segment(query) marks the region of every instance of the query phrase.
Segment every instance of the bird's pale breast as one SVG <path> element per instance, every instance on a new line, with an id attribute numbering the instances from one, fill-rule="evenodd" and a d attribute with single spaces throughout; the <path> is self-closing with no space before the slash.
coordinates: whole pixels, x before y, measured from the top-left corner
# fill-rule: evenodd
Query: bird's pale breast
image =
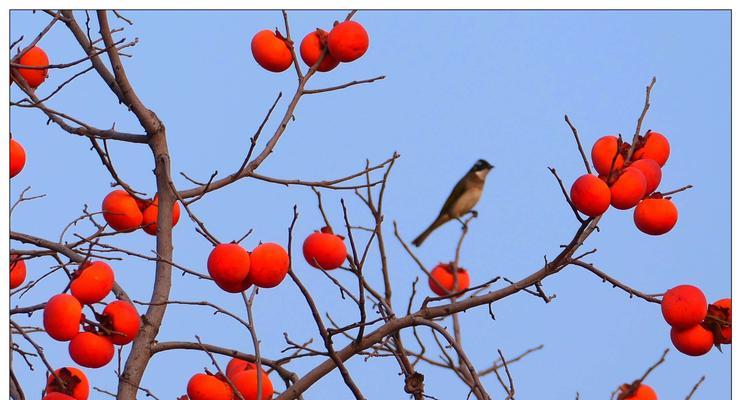
<path id="1" fill-rule="evenodd" d="M 464 191 L 464 193 L 460 197 L 454 204 L 451 211 L 451 217 L 456 218 L 460 217 L 465 214 L 472 210 L 478 202 L 481 197 L 482 193 L 482 188 L 469 188 L 469 189 Z"/>

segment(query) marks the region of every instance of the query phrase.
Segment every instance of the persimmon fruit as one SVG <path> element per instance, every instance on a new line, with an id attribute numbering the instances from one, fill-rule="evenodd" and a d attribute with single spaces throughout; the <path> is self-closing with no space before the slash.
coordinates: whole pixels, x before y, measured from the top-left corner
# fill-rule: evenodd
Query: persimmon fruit
<path id="1" fill-rule="evenodd" d="M 268 375 L 264 371 L 260 371 L 261 383 L 261 392 L 258 396 L 258 369 L 249 369 L 236 373 L 230 377 L 238 392 L 242 394 L 244 400 L 269 400 L 272 398 L 273 390 L 273 385 Z"/>
<path id="2" fill-rule="evenodd" d="M 441 263 L 431 270 L 428 282 L 429 286 L 432 291 L 439 296 L 446 296 L 450 294 L 468 289 L 470 285 L 470 277 L 468 271 L 463 268 L 457 268 L 457 287 L 455 284 L 455 279 L 453 271 L 453 267 L 451 263 Z"/>
<path id="3" fill-rule="evenodd" d="M 70 288 L 71 294 L 83 304 L 93 304 L 98 302 L 105 298 L 112 290 L 114 283 L 114 273 L 110 266 L 106 263 L 101 261 L 96 261 L 83 264 L 75 274 L 76 277 L 71 281 Z"/>
<path id="4" fill-rule="evenodd" d="M 640 202 L 634 209 L 634 223 L 639 230 L 647 234 L 654 235 L 661 235 L 667 233 L 675 226 L 678 219 L 678 210 L 671 200 L 667 198 L 655 197 L 650 197 Z"/>
<path id="5" fill-rule="evenodd" d="M 730 298 L 725 298 L 715 302 L 708 307 L 708 315 L 719 321 L 725 322 L 729 325 L 719 326 L 719 333 L 716 337 L 716 344 L 731 344 L 732 340 L 732 326 L 730 325 L 732 322 L 732 304 Z"/>
<path id="6" fill-rule="evenodd" d="M 252 286 L 252 282 L 249 281 L 249 278 L 242 281 L 234 282 L 220 281 L 214 280 L 218 287 L 225 291 L 229 293 L 239 293 L 247 289 Z"/>
<path id="7" fill-rule="evenodd" d="M 47 303 L 44 308 L 43 317 L 43 325 L 45 330 L 49 336 L 58 341 L 68 341 L 74 338 L 78 333 L 82 315 L 82 306 L 78 300 L 73 296 L 69 294 L 59 294 L 52 297 Z"/>
<path id="8" fill-rule="evenodd" d="M 231 400 L 235 398 L 234 393 L 228 383 L 224 380 L 216 376 L 200 373 L 193 376 L 189 381 L 187 387 L 187 393 L 190 399 L 191 400 Z"/>
<path id="9" fill-rule="evenodd" d="M 106 317 L 109 328 L 115 333 L 109 336 L 111 342 L 117 345 L 124 345 L 133 341 L 137 335 L 141 324 L 140 317 L 135 307 L 129 302 L 121 300 L 117 300 L 108 304 L 103 310 L 102 315 Z"/>
<path id="10" fill-rule="evenodd" d="M 668 139 L 658 132 L 650 131 L 645 136 L 640 138 L 637 146 L 631 158 L 633 160 L 647 159 L 646 158 L 655 160 L 659 165 L 663 167 L 669 158 L 670 152 L 670 145 Z"/>
<path id="11" fill-rule="evenodd" d="M 600 175 L 609 175 L 612 166 L 612 171 L 618 171 L 623 167 L 625 160 L 623 156 L 620 152 L 620 149 L 618 137 L 614 136 L 604 136 L 596 141 L 592 147 L 591 154 L 592 164 Z M 613 159 L 615 160 L 613 166 Z"/>
<path id="12" fill-rule="evenodd" d="M 247 370 L 252 369 L 256 369 L 256 364 L 248 361 L 237 358 L 232 358 L 228 364 L 225 372 L 227 377 L 231 377 L 237 373 Z"/>
<path id="13" fill-rule="evenodd" d="M 604 181 L 594 175 L 586 174 L 577 179 L 573 184 L 570 191 L 571 200 L 577 210 L 590 217 L 595 217 L 603 214 L 609 208 L 611 200 L 611 194 L 610 189 Z"/>
<path id="14" fill-rule="evenodd" d="M 265 69 L 272 72 L 281 72 L 287 70 L 293 62 L 292 54 L 287 44 L 285 39 L 275 32 L 268 30 L 262 30 L 255 34 L 252 40 L 251 45 L 252 54 L 257 63 Z"/>
<path id="15" fill-rule="evenodd" d="M 129 232 L 137 229 L 141 226 L 143 219 L 143 215 L 135 198 L 123 190 L 115 190 L 107 195 L 104 199 L 102 205 L 103 216 L 107 223 L 115 230 L 119 232 Z"/>
<path id="16" fill-rule="evenodd" d="M 712 349 L 714 342 L 714 337 L 712 331 L 708 330 L 701 323 L 687 328 L 681 329 L 672 326 L 670 335 L 673 345 L 681 352 L 690 356 L 700 356 L 706 354 Z"/>
<path id="17" fill-rule="evenodd" d="M 17 255 L 12 255 L 11 258 L 9 277 L 10 285 L 10 289 L 14 289 L 22 285 L 25 280 L 27 273 L 25 261 Z"/>
<path id="18" fill-rule="evenodd" d="M 324 51 L 327 38 L 327 32 L 318 28 L 317 30 L 306 35 L 303 39 L 300 46 L 300 54 L 302 59 L 307 66 L 311 67 L 316 64 Z M 327 52 L 316 70 L 320 72 L 327 72 L 333 69 L 339 65 L 339 63 L 328 50 Z"/>
<path id="19" fill-rule="evenodd" d="M 640 201 L 645 196 L 647 183 L 645 176 L 638 168 L 632 167 L 628 167 L 623 169 L 617 178 L 610 187 L 611 197 L 611 204 L 614 208 L 622 210 L 629 209 L 637 205 Z"/>
<path id="20" fill-rule="evenodd" d="M 658 187 L 662 178 L 662 173 L 660 165 L 654 160 L 649 158 L 645 158 L 632 162 L 629 166 L 639 169 L 643 174 L 646 180 L 646 188 L 644 197 L 654 192 Z"/>
<path id="21" fill-rule="evenodd" d="M 99 368 L 105 366 L 113 359 L 114 353 L 114 346 L 110 339 L 106 336 L 86 331 L 78 334 L 70 341 L 68 349 L 71 359 L 83 367 L 92 368 Z"/>
<path id="22" fill-rule="evenodd" d="M 85 374 L 80 370 L 74 367 L 65 367 L 55 370 L 55 375 L 49 375 L 45 391 L 47 394 L 56 393 L 67 395 L 76 400 L 87 400 L 90 390 L 89 381 Z"/>
<path id="23" fill-rule="evenodd" d="M 250 255 L 252 265 L 247 278 L 252 283 L 261 288 L 271 288 L 276 286 L 282 282 L 288 272 L 289 266 L 289 260 L 287 252 L 283 247 L 276 243 L 264 243 L 257 246 Z"/>
<path id="24" fill-rule="evenodd" d="M 146 206 L 142 212 L 142 230 L 151 235 L 157 235 L 158 203 L 158 198 L 156 195 L 153 200 Z M 180 210 L 179 201 L 174 201 L 172 209 L 172 226 L 174 227 L 178 223 L 180 216 Z"/>
<path id="25" fill-rule="evenodd" d="M 707 310 L 708 306 L 706 298 L 701 289 L 691 285 L 679 285 L 666 291 L 662 298 L 661 308 L 662 314 L 666 322 L 673 327 L 681 329 L 688 328 L 698 324 L 704 320 L 707 314 Z"/>
<path id="26" fill-rule="evenodd" d="M 344 62 L 351 62 L 361 57 L 367 50 L 369 46 L 369 37 L 366 31 L 362 25 L 354 21 L 345 21 L 334 26 L 330 32 L 327 39 L 328 47 L 331 54 L 337 61 Z"/>
<path id="27" fill-rule="evenodd" d="M 24 149 L 22 145 L 14 139 L 10 139 L 9 148 L 9 172 L 10 178 L 17 176 L 22 170 L 25 165 L 26 159 L 26 154 Z"/>
<path id="28" fill-rule="evenodd" d="M 347 251 L 342 237 L 332 233 L 331 228 L 325 226 L 322 230 L 313 233 L 307 237 L 303 244 L 303 253 L 307 262 L 314 267 L 326 270 L 332 270 L 340 267 L 347 257 Z"/>
<path id="29" fill-rule="evenodd" d="M 207 265 L 209 274 L 219 287 L 226 291 L 234 293 L 243 290 L 242 287 L 246 288 L 250 286 L 250 282 L 246 281 L 252 265 L 250 254 L 237 243 L 223 243 L 214 247 L 208 258 Z"/>
<path id="30" fill-rule="evenodd" d="M 639 386 L 632 392 L 634 393 L 629 393 L 630 389 L 630 385 L 625 385 L 621 390 L 621 395 L 626 397 L 622 397 L 618 396 L 618 398 L 622 398 L 624 400 L 657 400 L 658 398 L 654 390 L 650 386 L 643 384 L 639 384 Z"/>
<path id="31" fill-rule="evenodd" d="M 39 47 L 35 46 L 30 49 L 19 59 L 18 64 L 19 64 L 29 67 L 45 67 L 49 66 L 49 60 L 47 54 Z M 35 69 L 18 67 L 18 70 L 31 88 L 36 88 L 42 84 L 48 76 L 48 69 Z"/>
<path id="32" fill-rule="evenodd" d="M 62 393 L 56 392 L 52 392 L 47 394 L 41 399 L 44 400 L 76 400 L 76 398 Z"/>

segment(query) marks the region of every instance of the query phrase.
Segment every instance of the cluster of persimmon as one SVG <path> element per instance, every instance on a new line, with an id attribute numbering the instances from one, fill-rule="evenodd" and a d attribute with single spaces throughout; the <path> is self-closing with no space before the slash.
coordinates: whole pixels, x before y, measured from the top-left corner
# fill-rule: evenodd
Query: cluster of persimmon
<path id="1" fill-rule="evenodd" d="M 112 360 L 114 353 L 114 345 L 126 345 L 135 339 L 140 327 L 140 318 L 134 306 L 127 301 L 117 300 L 108 303 L 100 314 L 92 307 L 106 298 L 112 290 L 115 278 L 112 268 L 103 261 L 84 262 L 73 274 L 69 287 L 70 293 L 61 293 L 50 298 L 43 309 L 43 325 L 46 332 L 53 340 L 69 342 L 68 349 L 71 359 L 80 365 L 89 368 L 99 368 L 105 366 Z M 82 310 L 86 304 L 94 314 L 95 321 L 87 319 Z"/>
<path id="2" fill-rule="evenodd" d="M 147 233 L 151 235 L 157 235 L 158 203 L 158 197 L 156 194 L 153 199 L 142 200 L 134 197 L 124 190 L 115 190 L 107 195 L 102 202 L 102 210 L 104 218 L 110 227 L 119 232 L 131 232 L 140 228 Z M 178 222 L 180 217 L 180 207 L 177 201 L 173 204 L 172 213 L 172 224 L 173 228 Z"/>
<path id="3" fill-rule="evenodd" d="M 230 293 L 240 293 L 253 285 L 263 288 L 272 288 L 278 286 L 284 279 L 288 272 L 290 263 L 286 250 L 280 245 L 276 243 L 261 243 L 250 253 L 236 242 L 217 244 L 208 256 L 207 265 L 208 273 L 217 285 L 223 290 Z"/>
<path id="4" fill-rule="evenodd" d="M 429 272 L 428 283 L 430 288 L 437 296 L 447 296 L 453 293 L 462 292 L 466 290 L 470 287 L 470 276 L 466 269 L 456 266 L 454 262 L 448 263 L 440 263 Z M 455 296 L 459 297 L 462 293 Z"/>
<path id="5" fill-rule="evenodd" d="M 25 80 L 30 87 L 35 89 L 42 84 L 48 75 L 48 69 L 43 67 L 49 67 L 49 61 L 47 55 L 41 48 L 34 46 L 21 56 L 17 63 L 21 65 L 34 68 L 23 68 L 21 67 L 15 68 Z M 10 137 L 9 148 L 9 174 L 10 178 L 17 176 L 24 168 L 26 161 L 26 152 L 22 145 L 17 141 Z M 9 84 L 13 83 L 12 76 Z M 25 279 L 25 268 L 23 276 Z"/>
<path id="6" fill-rule="evenodd" d="M 303 61 L 310 68 L 319 62 L 316 70 L 320 72 L 327 72 L 335 68 L 342 62 L 351 62 L 363 56 L 369 47 L 369 36 L 362 25 L 354 21 L 347 21 L 339 23 L 337 21 L 329 33 L 318 28 L 313 32 L 308 33 L 303 39 L 300 46 L 300 54 Z M 292 42 L 286 38 L 276 29 L 275 31 L 263 30 L 254 35 L 251 44 L 252 54 L 257 63 L 265 69 L 272 72 L 282 72 L 288 69 L 293 63 Z"/>
<path id="7" fill-rule="evenodd" d="M 625 384 L 621 385 L 617 399 L 620 400 L 659 400 L 654 390 L 650 386 L 646 385 L 641 382 L 635 382 L 631 384 Z"/>
<path id="8" fill-rule="evenodd" d="M 208 272 L 210 276 L 221 289 L 230 293 L 237 293 L 247 289 L 253 284 L 262 288 L 271 288 L 280 284 L 288 273 L 290 263 L 287 252 L 277 243 L 263 243 L 257 246 L 253 251 L 249 252 L 235 242 L 217 245 L 210 253 L 207 263 Z M 308 264 L 316 268 L 326 270 L 333 270 L 339 268 L 347 258 L 347 252 L 344 242 L 344 237 L 334 234 L 331 228 L 327 226 L 309 235 L 303 243 L 303 254 Z"/>
<path id="9" fill-rule="evenodd" d="M 709 352 L 714 345 L 720 349 L 720 344 L 731 344 L 732 337 L 731 332 L 731 298 L 725 298 L 708 305 L 705 295 L 699 288 L 691 285 L 680 285 L 666 291 L 662 299 L 661 308 L 664 319 L 671 327 L 670 337 L 673 344 L 680 352 L 692 356 L 700 356 Z"/>
<path id="10" fill-rule="evenodd" d="M 178 400 L 232 400 L 238 398 L 227 381 L 227 377 L 245 400 L 271 400 L 273 392 L 273 386 L 267 373 L 261 368 L 258 376 L 258 369 L 256 364 L 234 357 L 227 365 L 225 375 L 221 373 L 213 374 L 207 370 L 203 373 L 199 373 L 192 376 L 187 385 L 187 396 L 182 396 Z M 261 389 L 258 394 L 258 378 L 260 381 Z"/>
<path id="11" fill-rule="evenodd" d="M 578 178 L 571 187 L 570 195 L 573 205 L 582 213 L 590 217 L 596 217 L 603 214 L 611 206 L 620 210 L 634 209 L 634 223 L 639 230 L 649 235 L 661 235 L 670 231 L 677 224 L 678 212 L 670 197 L 666 197 L 659 192 L 655 192 L 662 178 L 662 168 L 669 158 L 670 146 L 666 137 L 657 132 L 650 131 L 644 136 L 639 136 L 635 149 L 629 160 L 627 160 L 631 145 L 614 136 L 605 136 L 596 141 L 591 151 L 592 164 L 599 175 L 586 174 Z"/>

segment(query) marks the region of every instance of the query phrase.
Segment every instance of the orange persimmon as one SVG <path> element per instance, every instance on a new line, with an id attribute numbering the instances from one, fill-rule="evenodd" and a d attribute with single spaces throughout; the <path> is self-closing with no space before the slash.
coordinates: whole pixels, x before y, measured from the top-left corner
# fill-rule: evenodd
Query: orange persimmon
<path id="1" fill-rule="evenodd" d="M 115 190 L 107 195 L 104 199 L 102 205 L 102 209 L 104 218 L 113 229 L 119 232 L 129 232 L 139 228 L 142 224 L 143 216 L 141 211 L 138 206 L 137 200 L 124 190 Z"/>
<path id="2" fill-rule="evenodd" d="M 614 136 L 604 136 L 596 141 L 592 147 L 591 154 L 592 164 L 600 175 L 609 175 L 612 166 L 612 171 L 617 171 L 622 168 L 625 160 L 623 156 L 620 152 L 620 149 L 618 137 Z"/>
<path id="3" fill-rule="evenodd" d="M 17 63 L 29 67 L 45 67 L 49 66 L 49 60 L 47 55 L 41 48 L 34 46 L 23 55 Z M 36 88 L 42 84 L 48 76 L 48 69 L 35 69 L 18 67 L 18 70 L 31 88 Z"/>
<path id="4" fill-rule="evenodd" d="M 261 395 L 258 395 L 258 369 L 248 369 L 237 373 L 230 377 L 236 388 L 242 395 L 245 400 L 268 400 L 272 398 L 273 390 L 273 386 L 271 381 L 268 376 L 264 371 L 260 371 L 261 385 Z"/>
<path id="5" fill-rule="evenodd" d="M 156 194 L 154 198 L 145 208 L 142 213 L 143 217 L 142 222 L 142 229 L 147 233 L 151 235 L 157 235 L 158 203 L 158 197 Z M 172 226 L 174 227 L 178 223 L 180 216 L 180 208 L 179 203 L 177 200 L 173 203 L 172 212 Z"/>
<path id="6" fill-rule="evenodd" d="M 82 306 L 78 300 L 73 296 L 69 294 L 59 294 L 52 297 L 47 303 L 44 308 L 43 317 L 43 326 L 48 335 L 54 339 L 60 341 L 67 341 L 75 337 L 78 333 L 82 315 Z"/>
<path id="7" fill-rule="evenodd" d="M 303 39 L 300 46 L 300 54 L 302 59 L 307 66 L 312 67 L 319 59 L 324 51 L 327 37 L 327 32 L 318 28 L 317 30 L 309 33 Z M 340 63 L 328 51 L 317 68 L 317 71 L 322 72 L 327 72 L 335 68 Z"/>
<path id="8" fill-rule="evenodd" d="M 662 298 L 661 308 L 662 314 L 667 323 L 673 327 L 680 328 L 687 328 L 698 324 L 704 320 L 707 313 L 707 301 L 705 296 L 701 289 L 691 285 L 680 285 L 666 291 Z"/>
<path id="9" fill-rule="evenodd" d="M 623 169 L 617 178 L 610 187 L 611 197 L 611 204 L 614 208 L 624 210 L 629 209 L 637 205 L 645 195 L 647 183 L 644 175 L 638 168 L 630 167 Z"/>
<path id="10" fill-rule="evenodd" d="M 256 369 L 256 364 L 248 361 L 237 358 L 232 358 L 228 364 L 225 372 L 227 377 L 231 377 L 237 373 L 246 370 L 252 369 Z"/>
<path id="11" fill-rule="evenodd" d="M 251 252 L 250 257 L 252 264 L 251 268 L 247 277 L 249 281 L 259 287 L 266 288 L 271 288 L 276 286 L 282 282 L 288 272 L 289 266 L 289 260 L 288 255 L 284 248 L 278 244 L 274 243 L 264 243 L 259 245 Z"/>
<path id="12" fill-rule="evenodd" d="M 87 400 L 89 394 L 90 388 L 88 379 L 82 371 L 74 367 L 64 367 L 55 370 L 55 375 L 49 375 L 47 380 L 46 393 L 58 393 L 70 396 L 74 399 L 79 400 Z"/>
<path id="13" fill-rule="evenodd" d="M 611 195 L 610 189 L 604 181 L 593 175 L 587 174 L 578 178 L 573 184 L 570 191 L 570 197 L 572 202 L 577 209 L 584 214 L 591 217 L 595 217 L 601 215 L 610 207 Z"/>
<path id="14" fill-rule="evenodd" d="M 340 267 L 347 257 L 347 251 L 342 237 L 334 234 L 330 227 L 323 227 L 321 231 L 317 231 L 308 236 L 303 244 L 303 253 L 307 262 L 314 267 L 326 270 L 332 270 Z"/>
<path id="15" fill-rule="evenodd" d="M 457 287 L 455 284 L 455 278 L 453 272 L 453 267 L 451 263 L 441 263 L 431 270 L 428 282 L 429 286 L 432 291 L 439 296 L 445 296 L 450 294 L 468 289 L 470 285 L 470 277 L 468 271 L 463 268 L 457 268 Z"/>
<path id="16" fill-rule="evenodd" d="M 681 352 L 690 356 L 700 356 L 706 354 L 712 349 L 714 342 L 714 337 L 712 332 L 704 327 L 702 324 L 698 324 L 691 327 L 683 329 L 672 327 L 670 335 L 673 345 Z"/>
<path id="17" fill-rule="evenodd" d="M 658 132 L 651 131 L 646 134 L 646 136 L 639 139 L 638 145 L 631 158 L 633 160 L 646 159 L 646 158 L 655 160 L 662 168 L 670 156 L 670 145 L 668 139 Z"/>
<path id="18" fill-rule="evenodd" d="M 327 39 L 328 48 L 335 60 L 342 62 L 351 62 L 361 57 L 367 50 L 369 46 L 369 37 L 366 31 L 362 25 L 354 21 L 345 21 L 334 26 L 330 32 Z"/>
<path id="19" fill-rule="evenodd" d="M 107 319 L 107 325 L 114 333 L 110 335 L 110 339 L 114 344 L 123 345 L 130 343 L 137 335 L 141 324 L 140 317 L 135 307 L 129 302 L 121 300 L 117 300 L 108 304 L 104 309 L 102 313 Z"/>
<path id="20" fill-rule="evenodd" d="M 639 230 L 647 234 L 654 235 L 661 235 L 670 231 L 675 225 L 678 219 L 678 212 L 676 207 L 670 199 L 658 197 L 659 198 L 651 197 L 640 202 L 634 209 L 634 223 Z"/>
<path id="21" fill-rule="evenodd" d="M 251 42 L 251 50 L 254 58 L 260 66 L 271 72 L 282 72 L 289 68 L 293 62 L 292 54 L 284 38 L 279 33 L 268 30 L 262 30 L 255 34 Z"/>
<path id="22" fill-rule="evenodd" d="M 225 380 L 217 376 L 201 373 L 191 376 L 187 386 L 187 393 L 190 399 L 191 400 L 231 400 L 236 398 L 230 386 Z"/>
<path id="23" fill-rule="evenodd" d="M 724 322 L 729 325 L 719 326 L 719 333 L 716 337 L 716 344 L 731 344 L 732 340 L 732 304 L 730 298 L 724 298 L 713 303 L 708 309 L 708 315 L 719 321 L 718 324 Z"/>
<path id="24" fill-rule="evenodd" d="M 646 180 L 646 189 L 644 197 L 649 195 L 655 191 L 658 187 L 662 178 L 662 170 L 658 163 L 654 159 L 646 158 L 632 162 L 629 166 L 639 169 L 643 174 Z"/>
<path id="25" fill-rule="evenodd" d="M 84 263 L 74 274 L 74 278 L 71 282 L 70 287 L 71 294 L 83 304 L 92 304 L 100 301 L 106 297 L 112 290 L 114 283 L 114 273 L 110 266 L 104 262 L 100 261 Z"/>
<path id="26" fill-rule="evenodd" d="M 56 392 L 50 392 L 52 393 L 48 393 L 41 399 L 44 400 L 76 400 L 76 398 L 62 393 Z"/>
<path id="27" fill-rule="evenodd" d="M 83 367 L 92 368 L 99 368 L 105 366 L 113 359 L 114 353 L 114 345 L 107 336 L 102 335 L 91 332 L 81 332 L 74 337 L 69 343 L 68 349 L 71 359 Z"/>
<path id="28" fill-rule="evenodd" d="M 625 400 L 658 400 L 657 396 L 653 389 L 649 386 L 644 384 L 640 384 L 631 394 L 631 385 L 625 385 L 621 388 L 621 392 L 618 398 Z"/>
<path id="29" fill-rule="evenodd" d="M 208 258 L 207 265 L 209 274 L 219 287 L 228 292 L 236 293 L 249 287 L 250 283 L 247 278 L 252 266 L 251 258 L 249 253 L 237 243 L 223 243 L 216 246 L 211 252 Z"/>
<path id="30" fill-rule="evenodd" d="M 10 275 L 9 279 L 10 283 L 10 289 L 14 289 L 20 286 L 25 280 L 27 273 L 25 261 L 17 255 L 11 255 L 10 271 Z"/>
<path id="31" fill-rule="evenodd" d="M 9 148 L 9 174 L 11 179 L 20 173 L 25 165 L 26 159 L 26 154 L 24 149 L 20 143 L 13 139 L 10 139 Z"/>

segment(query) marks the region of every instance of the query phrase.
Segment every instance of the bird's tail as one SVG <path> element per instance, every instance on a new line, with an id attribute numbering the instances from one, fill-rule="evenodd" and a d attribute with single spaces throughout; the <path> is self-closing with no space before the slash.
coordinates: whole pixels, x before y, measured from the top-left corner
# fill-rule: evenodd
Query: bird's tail
<path id="1" fill-rule="evenodd" d="M 413 246 L 419 247 L 430 234 L 436 229 L 447 221 L 447 220 L 444 216 L 440 216 L 424 231 L 416 238 L 412 242 Z"/>

